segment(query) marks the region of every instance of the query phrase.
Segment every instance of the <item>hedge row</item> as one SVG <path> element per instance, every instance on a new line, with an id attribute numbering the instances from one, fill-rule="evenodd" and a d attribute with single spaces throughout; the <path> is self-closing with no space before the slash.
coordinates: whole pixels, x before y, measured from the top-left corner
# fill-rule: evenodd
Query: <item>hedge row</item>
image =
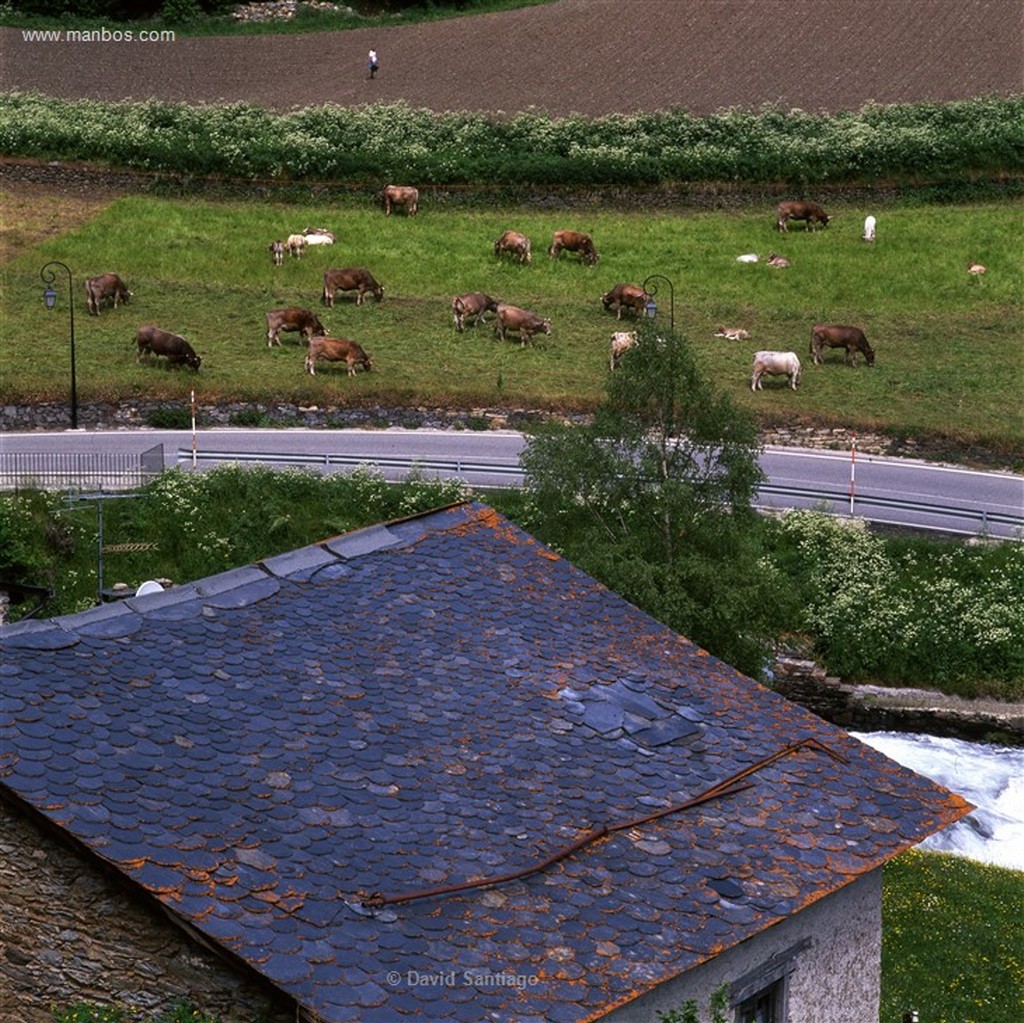
<path id="1" fill-rule="evenodd" d="M 1024 97 L 984 98 L 945 104 L 869 105 L 858 111 L 829 116 L 766 108 L 758 112 L 731 110 L 700 118 L 678 110 L 592 119 L 525 113 L 508 120 L 477 113 L 435 113 L 401 104 L 355 107 L 322 106 L 284 114 L 245 104 L 194 107 L 183 104 L 66 101 L 34 94 L 14 93 L 0 97 L 0 151 L 10 155 L 97 162 L 134 169 L 255 179 L 350 181 L 360 183 L 406 179 L 425 184 L 640 185 L 708 180 L 808 184 L 882 180 L 947 181 L 974 174 L 1020 173 L 1024 168 Z"/>

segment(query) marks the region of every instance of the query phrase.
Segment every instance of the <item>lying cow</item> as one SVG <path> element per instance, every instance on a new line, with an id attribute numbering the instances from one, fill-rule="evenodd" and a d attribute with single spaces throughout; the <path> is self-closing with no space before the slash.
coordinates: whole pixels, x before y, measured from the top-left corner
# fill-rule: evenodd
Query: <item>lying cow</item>
<path id="1" fill-rule="evenodd" d="M 383 202 L 386 215 L 391 216 L 392 207 L 403 207 L 407 215 L 412 216 L 417 215 L 419 193 L 415 187 L 407 186 L 388 185 L 381 191 L 380 196 Z"/>
<path id="2" fill-rule="evenodd" d="M 200 370 L 201 358 L 183 337 L 151 325 L 139 327 L 136 337 L 136 362 L 140 363 L 144 354 L 148 363 L 153 355 L 167 357 L 169 367 L 185 365 L 195 371 Z"/>
<path id="3" fill-rule="evenodd" d="M 473 325 L 477 325 L 484 321 L 486 312 L 497 312 L 499 302 L 482 292 L 478 291 L 457 296 L 452 299 L 451 306 L 454 321 L 457 331 L 463 332 L 467 321 Z"/>
<path id="4" fill-rule="evenodd" d="M 368 373 L 372 368 L 372 361 L 360 345 L 353 340 L 316 336 L 310 339 L 309 349 L 304 361 L 305 369 L 309 374 L 314 375 L 317 361 L 322 360 L 346 363 L 348 376 L 355 376 L 357 366 L 362 366 Z"/>
<path id="5" fill-rule="evenodd" d="M 266 314 L 268 347 L 281 344 L 279 334 L 283 332 L 299 332 L 307 341 L 315 335 L 327 335 L 326 330 L 315 313 L 301 307 L 288 307 L 269 310 Z"/>
<path id="6" fill-rule="evenodd" d="M 521 346 L 525 346 L 532 338 L 535 333 L 551 334 L 551 321 L 540 317 L 531 311 L 500 302 L 497 307 L 497 320 L 495 326 L 495 334 L 505 341 L 507 331 L 517 332 L 520 336 Z"/>
<path id="7" fill-rule="evenodd" d="M 757 390 L 762 389 L 762 375 L 786 375 L 789 379 L 790 387 L 795 390 L 799 381 L 801 369 L 800 363 L 796 354 L 792 352 L 770 351 L 759 351 L 754 354 L 751 390 Z"/>
<path id="8" fill-rule="evenodd" d="M 280 240 L 274 240 L 268 247 L 271 254 L 275 266 L 282 266 L 284 261 L 285 243 Z"/>
<path id="9" fill-rule="evenodd" d="M 791 266 L 790 261 L 785 257 L 772 252 L 768 257 L 767 261 L 767 265 L 774 268 L 787 268 Z"/>
<path id="10" fill-rule="evenodd" d="M 518 259 L 521 264 L 528 264 L 532 262 L 531 243 L 529 238 L 518 232 L 507 230 L 502 235 L 494 244 L 494 254 L 499 257 L 505 254 L 511 255 Z"/>
<path id="11" fill-rule="evenodd" d="M 714 336 L 736 341 L 749 339 L 750 335 L 747 330 L 740 328 L 719 327 L 714 333 Z"/>
<path id="12" fill-rule="evenodd" d="M 333 245 L 336 239 L 335 235 L 331 232 L 325 229 L 319 228 L 306 228 L 302 235 L 305 245 L 314 246 L 320 246 Z"/>
<path id="13" fill-rule="evenodd" d="M 356 304 L 363 304 L 365 292 L 370 291 L 378 303 L 383 299 L 383 288 L 365 268 L 346 268 L 344 269 L 329 269 L 323 274 L 324 286 L 322 298 L 322 302 L 329 307 L 333 307 L 335 292 L 357 290 Z"/>
<path id="14" fill-rule="evenodd" d="M 119 302 L 128 303 L 132 295 L 120 277 L 115 273 L 106 273 L 86 279 L 85 284 L 88 312 L 93 315 L 99 315 L 100 307 L 105 300 L 112 300 L 113 308 L 117 308 Z"/>
<path id="15" fill-rule="evenodd" d="M 578 253 L 580 262 L 593 267 L 599 258 L 591 238 L 588 234 L 575 231 L 561 230 L 555 232 L 548 253 L 550 257 L 555 258 L 564 250 Z"/>
<path id="16" fill-rule="evenodd" d="M 307 244 L 307 240 L 304 234 L 290 234 L 286 240 L 285 246 L 292 258 L 301 258 L 303 252 Z"/>
<path id="17" fill-rule="evenodd" d="M 609 367 L 611 371 L 617 369 L 622 356 L 638 344 L 638 336 L 636 331 L 629 332 L 616 332 L 612 334 Z"/>
<path id="18" fill-rule="evenodd" d="M 806 201 L 788 201 L 779 203 L 777 210 L 776 228 L 781 232 L 788 232 L 788 220 L 801 220 L 805 222 L 805 230 L 813 230 L 815 223 L 819 223 L 823 227 L 828 225 L 830 218 L 817 203 Z"/>
<path id="19" fill-rule="evenodd" d="M 844 348 L 846 352 L 845 362 L 850 365 L 856 365 L 855 353 L 862 353 L 868 366 L 874 366 L 875 354 L 862 329 L 854 326 L 822 324 L 813 325 L 810 349 L 814 364 L 823 363 L 822 347 L 837 348 Z"/>
<path id="20" fill-rule="evenodd" d="M 601 297 L 602 307 L 607 311 L 616 311 L 616 320 L 621 320 L 623 308 L 631 310 L 636 318 L 644 312 L 646 303 L 649 297 L 642 287 L 626 283 L 619 283 Z"/>

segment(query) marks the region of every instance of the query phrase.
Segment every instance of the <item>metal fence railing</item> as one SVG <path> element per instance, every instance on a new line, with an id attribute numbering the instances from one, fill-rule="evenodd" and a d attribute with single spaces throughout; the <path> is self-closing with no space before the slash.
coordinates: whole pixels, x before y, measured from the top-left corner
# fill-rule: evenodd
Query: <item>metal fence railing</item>
<path id="1" fill-rule="evenodd" d="M 162 443 L 140 453 L 114 453 L 0 452 L 0 490 L 15 491 L 30 489 L 50 490 L 72 488 L 84 491 L 110 491 L 133 489 L 142 486 L 164 470 L 164 451 Z"/>

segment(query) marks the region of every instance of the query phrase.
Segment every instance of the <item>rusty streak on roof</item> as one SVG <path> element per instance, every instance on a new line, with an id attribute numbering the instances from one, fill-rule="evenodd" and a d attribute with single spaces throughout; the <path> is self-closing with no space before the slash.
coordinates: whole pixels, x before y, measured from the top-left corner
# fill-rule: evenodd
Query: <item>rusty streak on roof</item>
<path id="1" fill-rule="evenodd" d="M 439 1019 L 571 1022 L 594 1019 L 842 887 L 970 811 L 970 805 L 740 674 L 625 602 L 487 507 L 461 505 L 340 537 L 200 582 L 47 622 L 23 622 L 1 629 L 0 783 L 155 897 L 206 938 L 237 956 L 327 1023 Z M 504 882 L 386 905 L 365 893 L 418 893 L 518 873 L 545 859 L 548 865 Z M 454 972 L 465 983 L 395 984 L 387 979 Z M 682 812 L 659 814 L 739 777 L 745 780 Z"/>

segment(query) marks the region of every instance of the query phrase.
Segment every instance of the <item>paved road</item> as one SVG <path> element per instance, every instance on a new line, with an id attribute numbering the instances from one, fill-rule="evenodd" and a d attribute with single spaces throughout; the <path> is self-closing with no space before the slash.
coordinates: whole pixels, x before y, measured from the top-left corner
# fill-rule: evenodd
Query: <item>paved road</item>
<path id="1" fill-rule="evenodd" d="M 223 461 L 304 465 L 328 471 L 347 471 L 360 463 L 375 464 L 390 479 L 402 479 L 414 466 L 427 475 L 462 478 L 478 490 L 519 484 L 518 457 L 525 443 L 522 435 L 509 431 L 466 432 L 391 429 L 366 431 L 245 430 L 234 428 L 199 431 L 195 439 L 188 431 L 133 431 L 0 434 L 0 465 L 9 469 L 15 453 L 63 453 L 89 456 L 134 455 L 162 444 L 164 465 L 205 468 Z M 852 513 L 876 522 L 963 534 L 987 533 L 999 537 L 1024 537 L 1024 477 L 1003 473 L 980 472 L 910 460 L 858 454 L 854 463 L 850 453 L 812 451 L 792 448 L 768 448 L 760 461 L 768 478 L 758 500 L 763 507 L 823 507 L 836 514 L 847 514 Z M 107 480 L 103 486 L 117 487 L 117 480 Z"/>

